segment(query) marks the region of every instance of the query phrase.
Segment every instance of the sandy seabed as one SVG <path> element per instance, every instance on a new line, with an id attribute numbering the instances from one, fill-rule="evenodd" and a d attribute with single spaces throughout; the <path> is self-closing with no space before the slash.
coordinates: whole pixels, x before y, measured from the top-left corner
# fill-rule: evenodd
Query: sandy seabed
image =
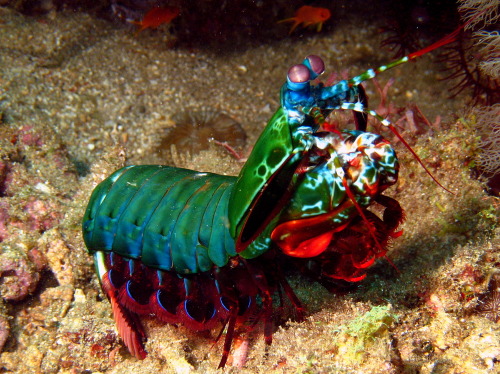
<path id="1" fill-rule="evenodd" d="M 232 52 L 173 47 L 169 35 L 147 30 L 135 37 L 133 31 L 81 13 L 57 13 L 53 18 L 32 19 L 0 7 L 0 291 L 3 298 L 0 302 L 0 372 L 33 373 L 183 373 L 216 371 L 223 344 L 212 345 L 217 332 L 198 334 L 150 320 L 146 321 L 148 358 L 141 362 L 130 356 L 117 334 L 107 299 L 103 295 L 81 236 L 81 218 L 93 187 L 123 164 L 166 163 L 157 149 L 176 112 L 209 108 L 224 112 L 239 122 L 247 134 L 247 147 L 239 150 L 246 155 L 279 103 L 279 92 L 288 68 L 310 53 L 322 56 L 329 72 L 347 71 L 350 76 L 385 63 L 389 56 L 378 48 L 381 38 L 374 24 L 340 24 L 334 31 L 282 39 Z M 396 79 L 387 97 L 401 107 L 413 101 L 431 121 L 441 115 L 440 130 L 410 139 L 417 152 L 441 182 L 456 195 L 449 194 L 434 183 L 400 143 L 396 145 L 402 167 L 400 180 L 388 193 L 399 201 L 407 213 L 403 236 L 396 240 L 388 256 L 400 272 L 381 259 L 355 291 L 341 295 L 330 294 L 321 286 L 298 276 L 289 280 L 308 310 L 306 322 L 287 322 L 276 329 L 272 346 L 266 347 L 260 333 L 252 334 L 246 365 L 241 369 L 229 366 L 227 372 L 330 373 L 499 373 L 500 347 L 500 295 L 491 289 L 500 260 L 498 233 L 498 201 L 484 193 L 481 184 L 471 178 L 470 165 L 477 151 L 474 117 L 469 116 L 467 94 L 449 100 L 450 82 L 438 80 L 443 74 L 431 55 L 419 60 L 384 73 L 379 82 Z M 183 167 L 235 176 L 242 164 L 220 147 L 212 144 L 195 156 L 178 152 L 169 162 Z M 369 83 L 366 91 L 377 108 L 377 92 Z M 494 303 L 492 313 L 478 306 L 478 299 Z"/>

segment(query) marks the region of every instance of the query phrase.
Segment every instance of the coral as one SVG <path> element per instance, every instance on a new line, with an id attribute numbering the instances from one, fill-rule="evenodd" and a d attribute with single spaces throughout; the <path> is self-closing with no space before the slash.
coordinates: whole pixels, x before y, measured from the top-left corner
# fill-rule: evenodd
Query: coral
<path id="1" fill-rule="evenodd" d="M 68 286 L 74 284 L 75 277 L 76 273 L 74 269 L 74 265 L 70 259 L 70 250 L 61 235 L 57 228 L 54 228 L 44 233 L 37 243 L 40 252 L 44 253 L 47 259 L 48 264 L 51 270 L 54 274 L 60 286 L 66 285 Z"/>
<path id="2" fill-rule="evenodd" d="M 7 237 L 8 233 L 7 227 L 9 218 L 9 216 L 8 212 L 9 206 L 7 201 L 0 200 L 0 242 L 1 242 Z"/>
<path id="3" fill-rule="evenodd" d="M 62 212 L 58 211 L 58 205 L 54 202 L 41 200 L 31 196 L 24 204 L 22 211 L 23 211 L 19 216 L 20 221 L 16 222 L 12 222 L 12 225 L 27 231 L 38 231 L 43 232 L 55 226 L 59 222 L 62 217 Z"/>
<path id="4" fill-rule="evenodd" d="M 495 365 L 500 354 L 499 333 L 499 329 L 489 321 L 484 322 L 477 319 L 471 319 L 475 322 L 470 325 L 470 329 L 465 329 L 458 320 L 448 313 L 441 312 L 437 314 L 434 322 L 427 326 L 421 328 L 422 337 L 426 339 L 425 344 L 430 357 L 440 354 L 440 359 L 428 363 L 421 367 L 421 373 L 488 373 L 497 372 Z"/>
<path id="5" fill-rule="evenodd" d="M 174 127 L 168 129 L 162 138 L 157 151 L 165 158 L 171 158 L 172 146 L 175 146 L 175 150 L 181 154 L 186 153 L 193 155 L 209 148 L 209 143 L 211 139 L 221 142 L 227 142 L 231 147 L 244 148 L 246 141 L 246 135 L 240 124 L 235 120 L 226 114 L 213 110 L 209 109 L 198 111 L 189 108 L 173 116 Z"/>
<path id="6" fill-rule="evenodd" d="M 474 112 L 478 126 L 478 131 L 481 138 L 479 145 L 480 153 L 477 159 L 477 164 L 481 171 L 491 174 L 496 174 L 500 172 L 500 104 L 496 104 L 489 107 L 480 107 L 475 109 Z"/>
<path id="7" fill-rule="evenodd" d="M 477 127 L 481 140 L 479 144 L 480 152 L 477 161 L 479 169 L 488 180 L 487 185 L 491 194 L 500 194 L 499 182 L 500 162 L 500 124 L 499 120 L 500 104 L 498 104 L 500 88 L 500 65 L 498 56 L 500 55 L 500 37 L 498 31 L 490 31 L 490 27 L 497 30 L 500 17 L 498 2 L 494 0 L 459 0 L 459 8 L 468 29 L 475 29 L 474 40 L 479 52 L 475 58 L 479 60 L 477 70 L 487 77 L 487 90 L 486 102 L 489 106 L 475 108 L 473 112 L 477 119 Z"/>
<path id="8" fill-rule="evenodd" d="M 479 39 L 479 43 L 483 45 L 481 49 L 481 52 L 483 56 L 483 61 L 480 62 L 479 66 L 482 71 L 492 77 L 500 77 L 500 35 L 498 31 L 481 31 L 475 34 Z"/>
<path id="9" fill-rule="evenodd" d="M 18 139 L 23 145 L 30 146 L 37 146 L 39 147 L 43 145 L 43 140 L 41 134 L 36 131 L 33 126 L 24 125 L 19 131 L 17 135 Z"/>
<path id="10" fill-rule="evenodd" d="M 5 245 L 2 253 L 0 256 L 0 293 L 3 299 L 10 301 L 21 301 L 34 291 L 40 278 L 40 273 L 26 255 L 20 251 L 12 247 Z"/>
<path id="11" fill-rule="evenodd" d="M 5 305 L 4 307 L 3 302 L 0 298 L 0 351 L 1 353 L 6 342 L 10 332 L 10 326 L 8 320 L 8 314 L 7 316 Z"/>
<path id="12" fill-rule="evenodd" d="M 498 322 L 500 319 L 500 273 L 496 273 L 492 275 L 488 284 L 488 288 L 487 292 L 483 294 L 478 298 L 478 302 L 476 308 L 476 312 L 481 315 L 493 321 L 494 322 Z"/>
<path id="13" fill-rule="evenodd" d="M 397 321 L 397 315 L 392 311 L 392 307 L 389 303 L 388 305 L 376 306 L 362 315 L 357 317 L 349 323 L 340 328 L 339 334 L 336 338 L 336 344 L 338 347 L 338 354 L 342 356 L 345 361 L 350 361 L 355 362 L 362 358 L 368 352 L 372 351 L 374 346 L 383 345 L 388 337 L 388 330 L 393 323 Z"/>
<path id="14" fill-rule="evenodd" d="M 440 61 L 447 64 L 446 70 L 448 75 L 445 79 L 452 79 L 455 83 L 451 91 L 454 97 L 467 88 L 472 88 L 473 102 L 489 104 L 498 102 L 499 97 L 500 81 L 498 75 L 498 55 L 499 51 L 497 33 L 488 31 L 488 27 L 496 28 L 499 17 L 497 3 L 490 0 L 460 0 L 459 5 L 459 10 L 462 15 L 462 19 L 466 29 L 470 31 L 480 26 L 483 30 L 472 35 L 469 31 L 461 32 L 457 35 L 456 42 L 448 46 L 440 56 Z"/>
<path id="15" fill-rule="evenodd" d="M 356 318 L 348 324 L 344 330 L 345 333 L 353 337 L 355 337 L 361 340 L 369 340 L 381 335 L 389 328 L 391 324 L 397 320 L 397 316 L 392 311 L 392 306 L 390 304 L 383 306 L 376 306 L 366 313 Z"/>
<path id="16" fill-rule="evenodd" d="M 76 181 L 76 174 L 65 149 L 57 140 L 57 136 L 48 128 L 40 128 L 34 125 L 10 126 L 6 124 L 2 129 L 3 136 L 0 140 L 0 242 L 7 241 L 19 234 L 32 235 L 39 235 L 59 224 L 64 215 L 64 210 L 60 207 L 67 198 L 61 191 L 68 186 L 70 180 Z M 47 165 L 46 160 L 50 160 Z"/>
<path id="17" fill-rule="evenodd" d="M 497 369 L 496 364 L 500 355 L 500 338 L 498 327 L 490 325 L 485 325 L 477 324 L 475 329 L 472 330 L 468 337 L 464 340 L 460 346 L 461 350 L 457 350 L 453 352 L 456 358 L 457 367 L 460 367 L 460 372 L 466 368 L 470 370 L 467 372 L 479 372 L 476 362 L 483 364 L 486 369 L 482 372 L 489 373 L 499 370 Z M 475 359 L 475 363 L 473 360 L 466 362 L 466 366 L 463 365 L 463 352 L 467 352 L 467 358 L 471 357 Z"/>
<path id="18" fill-rule="evenodd" d="M 488 24 L 493 24 L 499 19 L 500 15 L 498 6 L 498 2 L 495 0 L 459 0 L 459 11 L 464 14 L 464 20 L 467 24 L 467 28 L 473 28 L 477 25 L 481 23 Z"/>
<path id="19" fill-rule="evenodd" d="M 475 103 L 482 103 L 489 104 L 498 101 L 498 95 L 500 82 L 495 78 L 485 73 L 480 67 L 486 62 L 477 41 L 472 38 L 468 34 L 460 33 L 456 41 L 445 48 L 439 57 L 439 61 L 447 65 L 444 70 L 448 75 L 441 80 L 451 80 L 453 85 L 450 90 L 451 94 L 451 98 L 455 97 L 464 90 L 469 89 L 472 91 L 472 101 Z"/>

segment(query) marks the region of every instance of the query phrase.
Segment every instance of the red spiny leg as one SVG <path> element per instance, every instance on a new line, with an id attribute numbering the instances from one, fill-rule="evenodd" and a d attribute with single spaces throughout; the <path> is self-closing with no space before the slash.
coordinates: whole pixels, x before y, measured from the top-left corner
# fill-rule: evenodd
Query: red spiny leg
<path id="1" fill-rule="evenodd" d="M 397 237 L 401 235 L 402 231 L 398 232 L 395 232 L 399 225 L 403 223 L 405 219 L 405 214 L 398 201 L 392 198 L 382 195 L 380 195 L 374 200 L 386 208 L 383 215 L 383 221 L 386 225 L 387 229 L 390 231 L 389 235 L 393 237 Z"/>
<path id="2" fill-rule="evenodd" d="M 118 292 L 111 283 L 108 277 L 109 271 L 108 271 L 101 280 L 103 289 L 108 297 L 111 303 L 113 315 L 118 332 L 131 354 L 141 360 L 146 358 L 147 354 L 144 348 L 144 343 L 146 340 L 146 336 L 138 317 L 135 313 L 130 312 L 126 309 L 118 302 L 117 297 Z"/>
<path id="3" fill-rule="evenodd" d="M 228 324 L 226 335 L 224 342 L 223 353 L 218 368 L 223 368 L 227 361 L 233 340 L 235 327 L 239 309 L 238 306 L 231 307 Z"/>
<path id="4" fill-rule="evenodd" d="M 296 319 L 299 321 L 303 321 L 305 317 L 305 309 L 303 305 L 287 281 L 282 271 L 281 267 L 277 268 L 279 283 L 283 289 L 285 293 L 293 305 L 296 313 Z"/>
<path id="5" fill-rule="evenodd" d="M 259 266 L 254 266 L 252 261 L 244 261 L 245 266 L 248 270 L 252 277 L 254 284 L 258 287 L 260 295 L 262 299 L 262 312 L 264 316 L 264 329 L 265 341 L 268 345 L 272 344 L 272 336 L 273 328 L 272 313 L 273 309 L 272 296 L 273 290 L 269 286 L 266 275 L 262 268 Z"/>

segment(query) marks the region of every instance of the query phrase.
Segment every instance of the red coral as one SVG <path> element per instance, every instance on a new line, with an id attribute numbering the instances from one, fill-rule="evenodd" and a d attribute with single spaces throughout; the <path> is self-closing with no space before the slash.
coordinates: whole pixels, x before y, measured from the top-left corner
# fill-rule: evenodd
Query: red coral
<path id="1" fill-rule="evenodd" d="M 7 318 L 4 316 L 0 315 L 0 352 L 2 352 L 3 348 L 8 337 L 10 332 L 10 327 Z"/>
<path id="2" fill-rule="evenodd" d="M 33 126 L 26 125 L 21 128 L 19 132 L 18 140 L 20 140 L 24 145 L 31 146 L 42 146 L 44 143 L 41 138 L 41 135 L 36 133 L 33 129 Z"/>
<path id="3" fill-rule="evenodd" d="M 0 202 L 0 242 L 2 242 L 8 236 L 7 223 L 9 219 L 10 215 L 9 217 L 8 210 L 9 206 L 8 202 L 1 199 Z"/>
<path id="4" fill-rule="evenodd" d="M 16 227 L 28 231 L 35 231 L 44 232 L 58 224 L 63 215 L 63 213 L 58 210 L 53 202 L 36 199 L 35 197 L 31 197 L 23 206 L 23 210 L 27 215 L 20 220 L 12 223 L 11 224 Z"/>
<path id="5" fill-rule="evenodd" d="M 34 291 L 40 278 L 40 275 L 31 262 L 23 255 L 15 251 L 10 251 L 3 254 L 0 258 L 0 279 L 1 283 L 0 288 L 0 293 L 5 300 L 12 301 L 19 301 L 23 299 Z"/>

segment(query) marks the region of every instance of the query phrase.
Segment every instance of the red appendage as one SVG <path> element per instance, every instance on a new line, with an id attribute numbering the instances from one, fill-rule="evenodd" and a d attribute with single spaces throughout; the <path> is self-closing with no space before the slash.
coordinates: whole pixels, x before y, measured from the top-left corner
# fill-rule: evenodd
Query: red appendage
<path id="1" fill-rule="evenodd" d="M 278 290 L 283 289 L 297 311 L 299 318 L 303 317 L 303 308 L 278 267 L 272 253 L 268 253 L 256 259 L 246 260 L 235 258 L 227 265 L 205 273 L 180 275 L 172 271 L 160 271 L 146 266 L 138 260 L 128 259 L 114 253 L 107 253 L 105 263 L 106 270 L 102 280 L 102 286 L 112 305 L 113 315 L 120 335 L 132 355 L 139 359 L 144 359 L 147 355 L 144 346 L 146 335 L 141 324 L 140 316 L 153 315 L 161 321 L 166 323 L 181 324 L 193 330 L 210 330 L 219 326 L 226 327 L 226 334 L 219 368 L 225 365 L 237 329 L 252 329 L 259 320 L 264 320 L 264 331 L 266 343 L 270 344 L 272 340 L 273 322 L 273 306 L 272 295 Z M 262 301 L 261 306 L 255 301 L 259 297 Z"/>
<path id="2" fill-rule="evenodd" d="M 386 208 L 381 219 L 375 214 L 365 208 L 361 208 L 364 216 L 358 215 L 340 230 L 333 231 L 332 239 L 320 255 L 308 258 L 298 258 L 293 260 L 304 273 L 318 279 L 329 278 L 354 282 L 358 282 L 365 278 L 367 269 L 374 263 L 376 259 L 385 256 L 390 240 L 401 235 L 401 231 L 397 231 L 399 225 L 404 221 L 404 213 L 397 201 L 386 196 L 379 195 L 374 200 Z"/>

